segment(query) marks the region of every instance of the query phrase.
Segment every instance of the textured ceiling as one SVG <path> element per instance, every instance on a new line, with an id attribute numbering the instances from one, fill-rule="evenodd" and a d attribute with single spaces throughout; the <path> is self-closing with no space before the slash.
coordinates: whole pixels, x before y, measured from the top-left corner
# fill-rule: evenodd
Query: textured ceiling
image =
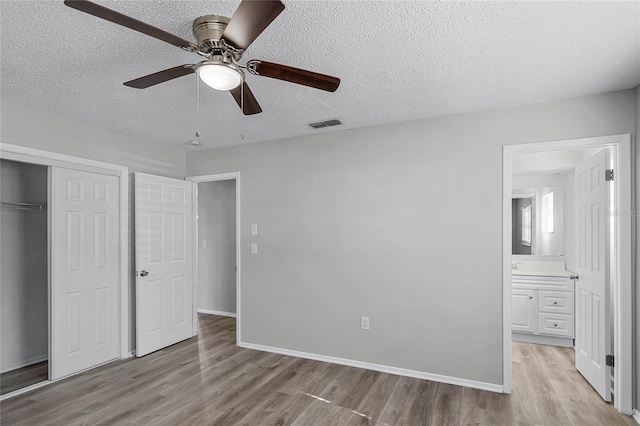
<path id="1" fill-rule="evenodd" d="M 230 94 L 200 86 L 200 149 L 269 140 L 315 133 L 580 96 L 630 88 L 640 84 L 640 2 L 500 2 L 312 1 L 284 0 L 286 8 L 247 51 L 243 59 L 262 59 L 338 76 L 343 80 L 338 92 L 330 93 L 249 74 L 247 79 L 264 112 L 254 116 L 243 117 Z M 122 82 L 173 66 L 200 61 L 200 57 L 144 35 L 69 8 L 60 1 L 1 1 L 1 100 L 163 145 L 192 150 L 184 144 L 193 138 L 196 130 L 196 75 L 192 75 L 141 91 L 125 87 Z M 125 1 L 101 0 L 96 2 L 191 40 L 191 21 L 204 14 L 232 15 L 240 1 Z M 334 118 L 342 119 L 344 126 L 312 131 L 306 123 Z"/>

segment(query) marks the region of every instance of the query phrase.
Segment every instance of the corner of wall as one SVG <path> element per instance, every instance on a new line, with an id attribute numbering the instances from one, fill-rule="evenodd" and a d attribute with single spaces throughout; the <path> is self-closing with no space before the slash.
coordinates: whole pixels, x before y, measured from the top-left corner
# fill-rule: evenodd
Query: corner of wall
<path id="1" fill-rule="evenodd" d="M 640 186 L 639 175 L 637 171 L 640 161 L 639 157 L 640 153 L 638 140 L 640 136 L 640 84 L 635 88 L 635 133 L 632 145 L 632 179 L 635 184 L 635 190 L 632 194 L 632 208 L 636 214 L 636 221 L 632 225 L 632 231 L 633 237 L 632 249 L 636 251 L 633 254 L 633 259 L 635 259 L 633 275 L 635 282 L 633 286 L 635 293 L 635 302 L 634 317 L 635 331 L 634 336 L 635 340 L 634 349 L 635 347 L 634 366 L 633 364 L 635 382 L 634 391 L 635 391 L 634 400 L 636 409 L 640 408 L 640 286 L 640 277 L 638 267 L 640 263 L 640 252 L 638 244 L 637 231 L 640 219 L 637 214 L 638 210 L 638 199 L 640 199 Z"/>

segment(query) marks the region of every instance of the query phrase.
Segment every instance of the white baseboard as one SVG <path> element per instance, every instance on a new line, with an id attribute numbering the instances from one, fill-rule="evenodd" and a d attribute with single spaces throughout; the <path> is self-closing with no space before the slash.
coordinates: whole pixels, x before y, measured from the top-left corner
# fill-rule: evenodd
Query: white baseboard
<path id="1" fill-rule="evenodd" d="M 48 359 L 48 354 L 44 354 L 24 360 L 22 360 L 3 366 L 0 370 L 0 374 L 15 370 L 21 368 L 34 364 L 44 361 Z"/>
<path id="2" fill-rule="evenodd" d="M 632 416 L 636 421 L 639 425 L 640 423 L 640 411 L 639 411 L 636 409 L 635 409 Z"/>
<path id="3" fill-rule="evenodd" d="M 214 315 L 237 318 L 236 317 L 236 313 L 227 312 L 223 311 L 212 310 L 202 309 L 198 308 L 197 311 L 198 313 Z"/>
<path id="4" fill-rule="evenodd" d="M 238 346 L 245 348 L 314 360 L 376 371 L 391 374 L 410 377 L 437 382 L 502 393 L 504 389 L 502 385 L 459 378 L 418 371 L 372 363 L 329 356 L 310 353 L 244 342 L 238 342 Z"/>

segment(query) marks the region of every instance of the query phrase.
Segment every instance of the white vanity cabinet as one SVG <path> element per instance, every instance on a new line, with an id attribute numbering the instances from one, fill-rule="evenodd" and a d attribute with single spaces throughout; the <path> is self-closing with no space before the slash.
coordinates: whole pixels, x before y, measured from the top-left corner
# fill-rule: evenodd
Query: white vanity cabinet
<path id="1" fill-rule="evenodd" d="M 574 284 L 572 279 L 567 277 L 559 277 L 524 275 L 514 275 L 512 277 L 512 340 L 517 341 L 572 347 L 574 336 Z"/>

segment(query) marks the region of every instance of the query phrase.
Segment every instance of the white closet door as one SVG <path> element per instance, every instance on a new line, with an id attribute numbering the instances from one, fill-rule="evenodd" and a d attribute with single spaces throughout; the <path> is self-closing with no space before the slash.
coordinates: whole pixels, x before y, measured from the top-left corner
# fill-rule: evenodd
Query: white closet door
<path id="1" fill-rule="evenodd" d="M 118 358 L 118 317 L 117 294 L 119 263 L 119 177 L 61 168 L 54 168 L 53 173 L 51 206 L 52 212 L 52 353 L 52 375 L 55 380 Z"/>
<path id="2" fill-rule="evenodd" d="M 605 401 L 611 401 L 611 368 L 606 365 L 606 355 L 610 353 L 610 331 L 607 320 L 610 316 L 608 251 L 609 223 L 608 207 L 610 182 L 605 180 L 605 172 L 608 161 L 608 151 L 604 150 L 577 165 L 575 171 L 576 184 L 577 242 L 578 259 L 577 270 L 579 278 L 576 282 L 575 294 L 576 304 L 575 364 L 577 369 L 589 382 Z"/>
<path id="3" fill-rule="evenodd" d="M 186 181 L 144 174 L 135 173 L 135 202 L 136 220 L 135 224 L 136 244 L 136 315 L 137 319 L 136 334 L 136 356 L 142 356 L 186 339 L 192 337 L 194 312 L 193 299 L 193 282 L 192 257 L 193 247 L 192 222 L 192 184 Z"/>

